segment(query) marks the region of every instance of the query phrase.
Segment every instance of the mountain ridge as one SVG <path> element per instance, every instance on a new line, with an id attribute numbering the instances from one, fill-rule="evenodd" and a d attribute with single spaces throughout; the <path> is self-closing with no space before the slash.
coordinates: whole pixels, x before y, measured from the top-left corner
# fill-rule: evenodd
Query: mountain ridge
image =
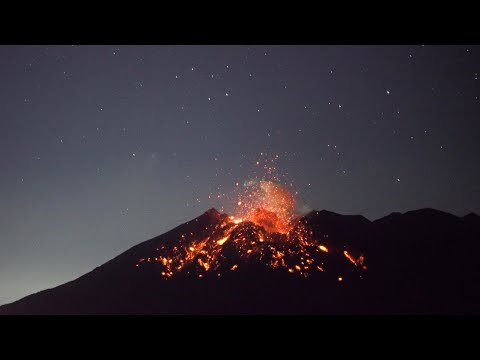
<path id="1" fill-rule="evenodd" d="M 373 222 L 360 215 L 343 215 L 325 210 L 309 212 L 299 220 L 316 236 L 321 233 L 321 243 L 328 248 L 338 246 L 338 255 L 358 247 L 365 254 L 368 270 L 358 276 L 352 274 L 337 260 L 331 262 L 332 268 L 348 275 L 327 277 L 321 272 L 295 279 L 290 274 L 260 267 L 258 261 L 247 261 L 240 271 L 223 272 L 217 279 L 206 272 L 202 280 L 187 278 L 178 281 L 175 277 L 166 281 L 159 280 L 159 270 L 152 265 L 140 271 L 134 267 L 136 261 L 156 252 L 160 243 L 175 247 L 182 234 L 193 233 L 200 238 L 225 219 L 229 216 L 211 207 L 199 216 L 164 233 L 135 245 L 84 275 L 59 286 L 41 291 L 0 307 L 0 314 L 31 313 L 101 313 L 161 313 L 382 313 L 445 313 L 480 312 L 480 287 L 471 283 L 480 283 L 480 270 L 473 255 L 479 250 L 478 239 L 480 228 L 477 224 L 478 215 L 460 217 L 430 208 L 390 214 Z M 243 231 L 262 231 L 252 225 L 246 224 L 238 228 Z M 232 297 L 236 289 L 244 289 L 245 294 L 238 295 L 244 302 Z M 356 297 L 358 302 L 346 299 L 346 293 Z M 190 298 L 189 292 L 197 295 L 197 302 Z M 297 299 L 291 296 L 295 291 L 299 294 Z M 254 303 L 262 298 L 262 304 Z M 210 295 L 203 293 L 208 288 Z M 276 295 L 281 299 L 273 301 Z"/>

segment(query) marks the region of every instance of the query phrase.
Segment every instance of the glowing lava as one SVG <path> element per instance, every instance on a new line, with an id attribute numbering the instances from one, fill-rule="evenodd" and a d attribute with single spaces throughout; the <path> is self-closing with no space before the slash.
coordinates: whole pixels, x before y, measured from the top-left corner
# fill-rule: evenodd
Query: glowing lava
<path id="1" fill-rule="evenodd" d="M 284 190 L 274 190 L 271 184 L 267 186 L 276 194 L 282 194 L 270 201 L 262 196 L 254 197 L 251 206 L 247 200 L 241 203 L 250 206 L 245 213 L 247 217 L 243 219 L 220 213 L 213 209 L 196 219 L 197 230 L 181 234 L 175 243 L 159 245 L 156 249 L 157 253 L 153 257 L 143 258 L 136 264 L 137 268 L 155 263 L 160 267 L 158 272 L 165 279 L 181 274 L 203 278 L 210 273 L 218 277 L 225 272 L 241 269 L 251 263 L 259 263 L 272 270 L 283 270 L 287 273 L 307 277 L 313 273 L 326 273 L 330 263 L 338 270 L 342 269 L 344 275 L 348 269 L 352 274 L 366 270 L 363 255 L 355 256 L 353 249 L 336 247 L 330 243 L 328 247 L 324 245 L 325 241 L 330 241 L 327 236 L 315 235 L 304 219 L 294 216 L 293 197 L 286 197 Z M 272 210 L 283 205 L 287 206 L 276 213 Z M 338 281 L 344 281 L 345 276 L 334 275 Z M 260 204 L 266 206 L 271 210 L 256 206 Z M 337 264 L 342 262 L 341 269 Z"/>
<path id="2" fill-rule="evenodd" d="M 342 275 L 333 274 L 334 281 L 345 282 L 350 275 L 366 270 L 364 263 L 364 256 L 353 249 L 337 246 L 325 235 L 314 233 L 305 219 L 298 215 L 295 196 L 273 176 L 273 180 L 248 180 L 241 188 L 237 182 L 236 187 L 239 191 L 235 204 L 234 216 L 229 216 L 212 209 L 195 220 L 196 227 L 180 235 L 176 243 L 160 243 L 152 256 L 140 259 L 135 265 L 138 269 L 154 264 L 159 267 L 158 272 L 165 280 L 180 274 L 202 278 L 206 277 L 209 273 L 219 277 L 223 272 L 238 271 L 252 263 L 262 264 L 269 270 L 282 270 L 286 273 L 306 277 L 314 273 L 327 273 L 331 266 L 335 272 L 342 270 Z M 268 163 L 265 168 L 269 173 L 276 168 Z"/>

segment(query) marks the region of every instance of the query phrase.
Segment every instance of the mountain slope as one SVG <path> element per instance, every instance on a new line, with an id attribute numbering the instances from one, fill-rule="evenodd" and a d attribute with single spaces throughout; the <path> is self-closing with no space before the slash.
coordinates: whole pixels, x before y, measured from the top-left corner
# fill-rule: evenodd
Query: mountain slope
<path id="1" fill-rule="evenodd" d="M 314 211 L 301 218 L 292 232 L 294 236 L 267 233 L 263 227 L 250 223 L 235 223 L 226 215 L 211 209 L 200 216 L 164 234 L 137 245 L 87 274 L 69 283 L 28 296 L 13 303 L 0 307 L 0 314 L 273 314 L 410 313 L 480 313 L 480 269 L 477 259 L 480 249 L 479 238 L 480 228 L 476 215 L 461 218 L 431 209 L 422 209 L 401 214 L 395 213 L 373 222 L 359 216 L 345 216 L 326 211 Z"/>

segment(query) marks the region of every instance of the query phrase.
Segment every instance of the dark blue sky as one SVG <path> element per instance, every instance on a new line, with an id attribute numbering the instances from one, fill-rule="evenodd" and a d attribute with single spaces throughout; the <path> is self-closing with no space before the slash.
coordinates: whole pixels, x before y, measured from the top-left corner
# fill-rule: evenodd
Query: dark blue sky
<path id="1" fill-rule="evenodd" d="M 231 194 L 236 182 L 250 179 L 260 153 L 280 154 L 279 168 L 293 184 L 302 208 L 325 209 L 346 214 L 361 214 L 372 220 L 393 212 L 432 207 L 461 215 L 472 211 L 480 213 L 480 172 L 477 159 L 480 152 L 480 47 L 476 46 L 412 46 L 0 46 L 0 168 L 0 304 L 72 279 L 94 268 L 134 245 L 193 218 L 212 206 L 230 208 L 223 194 Z"/>

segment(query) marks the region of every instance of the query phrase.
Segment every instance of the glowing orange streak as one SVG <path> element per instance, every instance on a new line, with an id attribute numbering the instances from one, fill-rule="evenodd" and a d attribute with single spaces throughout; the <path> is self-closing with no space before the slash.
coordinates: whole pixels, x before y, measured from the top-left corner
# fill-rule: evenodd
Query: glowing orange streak
<path id="1" fill-rule="evenodd" d="M 229 236 L 227 236 L 217 241 L 218 246 L 219 245 L 222 245 L 228 240 Z"/>
<path id="2" fill-rule="evenodd" d="M 357 264 L 355 259 L 345 250 L 344 253 L 345 257 L 353 264 L 356 266 Z"/>

